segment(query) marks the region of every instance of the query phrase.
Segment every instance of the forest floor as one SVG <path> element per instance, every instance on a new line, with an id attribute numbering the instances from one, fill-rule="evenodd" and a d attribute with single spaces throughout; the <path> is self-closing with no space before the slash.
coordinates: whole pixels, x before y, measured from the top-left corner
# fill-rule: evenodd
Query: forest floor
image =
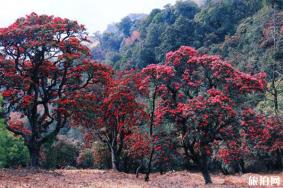
<path id="1" fill-rule="evenodd" d="M 225 176 L 221 174 L 213 174 L 212 177 L 214 184 L 207 186 L 204 185 L 203 179 L 200 173 L 190 173 L 186 171 L 173 172 L 169 172 L 163 175 L 157 173 L 151 174 L 149 182 L 144 182 L 142 173 L 139 178 L 136 178 L 134 174 L 119 173 L 108 170 L 56 170 L 52 171 L 38 170 L 37 171 L 24 169 L 20 170 L 4 169 L 6 170 L 0 170 L 0 187 L 7 188 L 45 188 L 49 187 L 56 188 L 84 188 L 82 187 L 90 188 L 94 187 L 95 188 L 165 188 L 202 187 L 248 187 L 249 179 L 250 176 L 257 177 L 280 177 L 281 182 L 280 182 L 283 187 L 283 173 L 265 174 L 255 174 L 249 173 L 241 175 L 233 175 Z"/>

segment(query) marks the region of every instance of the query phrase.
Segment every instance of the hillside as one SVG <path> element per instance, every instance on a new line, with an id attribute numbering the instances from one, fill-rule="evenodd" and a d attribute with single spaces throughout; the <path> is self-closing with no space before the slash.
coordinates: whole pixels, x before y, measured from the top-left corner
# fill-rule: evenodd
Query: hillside
<path id="1" fill-rule="evenodd" d="M 263 0 L 242 1 L 236 0 L 211 0 L 199 8 L 194 2 L 188 1 L 179 1 L 174 5 L 168 5 L 161 9 L 155 9 L 144 19 L 125 24 L 127 17 L 116 25 L 123 26 L 116 32 L 105 32 L 100 35 L 100 44 L 93 52 L 95 59 L 102 60 L 112 65 L 118 69 L 123 69 L 131 67 L 142 68 L 149 64 L 163 62 L 165 57 L 166 52 L 178 49 L 181 45 L 187 45 L 192 46 L 206 53 L 211 53 L 220 54 L 230 59 L 234 59 L 243 53 L 243 59 L 247 59 L 247 56 L 256 58 L 262 56 L 262 52 L 268 51 L 269 46 L 264 49 L 255 50 L 254 43 L 259 47 L 264 39 L 262 35 L 263 30 L 271 15 L 271 10 L 270 5 Z M 279 9 L 277 13 L 279 17 L 283 10 Z M 237 36 L 241 36 L 240 41 L 235 41 Z M 233 42 L 237 42 L 237 46 L 231 46 Z"/>

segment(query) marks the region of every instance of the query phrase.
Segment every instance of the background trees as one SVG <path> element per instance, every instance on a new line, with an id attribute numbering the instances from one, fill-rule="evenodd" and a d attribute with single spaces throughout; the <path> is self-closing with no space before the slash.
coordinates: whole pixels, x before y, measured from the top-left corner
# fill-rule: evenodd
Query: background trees
<path id="1" fill-rule="evenodd" d="M 234 107 L 242 108 L 241 102 L 248 100 L 248 106 L 255 108 L 255 117 L 260 117 L 265 119 L 261 127 L 265 127 L 273 121 L 276 115 L 278 120 L 274 122 L 273 131 L 269 129 L 264 130 L 280 133 L 279 128 L 283 126 L 280 122 L 282 103 L 281 105 L 282 91 L 282 72 L 281 67 L 282 35 L 280 27 L 282 31 L 282 7 L 278 1 L 255 0 L 249 1 L 243 1 L 211 0 L 198 7 L 189 1 L 179 2 L 174 5 L 168 5 L 161 9 L 155 9 L 144 19 L 137 22 L 135 26 L 136 30 L 140 32 L 140 39 L 130 45 L 126 46 L 122 44 L 118 50 L 121 58 L 115 62 L 115 68 L 120 69 L 124 69 L 128 67 L 135 67 L 142 68 L 152 64 L 165 63 L 165 54 L 169 51 L 174 51 L 183 45 L 189 45 L 197 48 L 200 54 L 220 54 L 224 59 L 229 61 L 234 68 L 245 72 L 249 72 L 251 77 L 255 76 L 262 71 L 266 72 L 267 87 L 265 92 L 260 92 L 248 91 L 251 93 L 243 93 L 234 91 L 234 95 L 228 98 L 235 97 L 237 102 Z M 238 166 L 243 170 L 255 169 L 250 164 L 258 160 L 264 159 L 270 164 L 277 160 L 278 167 L 282 158 L 282 151 L 278 152 L 265 151 L 260 149 L 250 151 L 248 146 L 251 142 L 247 139 L 236 143 L 231 149 L 224 145 L 220 149 L 220 154 L 217 158 L 212 157 L 212 163 L 221 161 L 222 165 L 231 169 L 238 170 L 234 166 Z M 198 68 L 193 74 L 193 81 L 189 80 L 187 82 L 191 85 L 189 89 L 193 96 L 196 91 L 191 88 L 194 84 L 194 80 L 203 79 L 202 73 L 207 71 Z M 225 150 L 228 158 L 233 159 L 233 164 L 225 164 L 224 156 Z M 243 127 L 237 132 L 236 136 L 243 135 L 248 136 L 249 131 L 245 132 Z M 249 75 L 242 75 L 236 79 L 240 83 L 244 83 L 240 79 L 250 79 Z M 166 93 L 177 93 L 172 85 L 171 91 Z M 263 143 L 267 142 L 272 145 L 272 141 L 262 140 Z M 184 78 L 188 79 L 189 71 Z M 176 81 L 179 84 L 185 79 Z M 175 82 L 171 80 L 167 84 L 171 84 Z M 181 72 L 185 67 L 180 66 Z M 237 154 L 231 150 L 239 151 Z M 224 90 L 221 85 L 220 91 Z M 263 164 L 261 169 L 266 168 Z M 222 82 L 221 78 L 217 84 Z M 278 137 L 274 135 L 275 141 Z M 199 92 L 204 92 L 201 88 Z M 208 77 L 210 73 L 208 70 Z M 196 84 L 194 87 L 198 88 Z"/>
<path id="2" fill-rule="evenodd" d="M 142 68 L 150 64 L 160 63 L 165 61 L 165 56 L 168 51 L 176 50 L 183 45 L 192 46 L 198 49 L 199 47 L 203 53 L 220 53 L 222 50 L 222 46 L 229 37 L 234 35 L 243 22 L 250 20 L 250 16 L 258 14 L 265 15 L 261 11 L 265 10 L 268 5 L 262 0 L 241 1 L 235 0 L 211 0 L 198 7 L 193 1 L 177 1 L 175 5 L 168 5 L 161 9 L 155 9 L 147 16 L 132 23 L 130 32 L 139 31 L 141 38 L 130 45 L 125 45 L 121 40 L 120 47 L 114 52 L 119 52 L 120 59 L 113 61 L 105 55 L 105 63 L 115 64 L 115 68 L 122 69 L 129 67 L 135 67 Z M 105 51 L 107 55 L 111 51 L 107 50 L 110 46 L 106 47 L 101 47 L 108 42 L 102 42 L 95 49 Z M 111 32 L 117 39 L 123 35 L 123 31 L 118 31 L 112 30 Z M 241 44 L 251 50 L 248 51 L 253 51 L 251 44 Z M 124 21 L 129 19 L 125 18 L 117 25 L 123 25 Z M 248 35 L 248 40 L 258 35 Z M 124 35 L 124 39 L 131 35 Z M 106 30 L 105 34 L 110 32 Z M 259 51 L 256 55 L 259 57 Z M 240 47 L 239 51 L 244 48 Z M 255 26 L 259 26 L 258 22 Z M 253 27 L 248 29 L 255 29 Z M 256 31 L 252 31 L 254 34 Z"/>

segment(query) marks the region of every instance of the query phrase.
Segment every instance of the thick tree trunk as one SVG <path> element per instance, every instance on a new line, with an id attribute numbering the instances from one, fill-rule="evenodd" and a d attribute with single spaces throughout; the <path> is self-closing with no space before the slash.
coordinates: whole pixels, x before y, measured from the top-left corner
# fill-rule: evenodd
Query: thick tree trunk
<path id="1" fill-rule="evenodd" d="M 206 184 L 208 184 L 212 183 L 212 181 L 209 173 L 208 168 L 206 168 L 204 167 L 201 171 L 204 178 Z"/>
<path id="2" fill-rule="evenodd" d="M 30 166 L 33 168 L 38 168 L 39 166 L 39 161 L 40 145 L 38 144 L 31 144 L 28 146 L 30 157 Z"/>
<path id="3" fill-rule="evenodd" d="M 208 159 L 206 155 L 203 155 L 201 161 L 200 168 L 201 166 L 201 172 L 205 181 L 206 185 L 207 184 L 213 183 L 212 182 L 208 169 Z"/>

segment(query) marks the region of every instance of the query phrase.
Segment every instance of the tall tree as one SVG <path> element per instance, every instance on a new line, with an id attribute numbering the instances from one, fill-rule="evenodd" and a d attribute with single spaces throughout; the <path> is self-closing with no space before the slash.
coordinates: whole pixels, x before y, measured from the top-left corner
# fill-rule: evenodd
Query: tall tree
<path id="1" fill-rule="evenodd" d="M 75 21 L 52 16 L 40 15 L 33 13 L 24 17 L 17 19 L 10 27 L 0 29 L 0 85 L 3 90 L 2 94 L 4 102 L 3 110 L 5 111 L 5 118 L 8 123 L 8 129 L 17 135 L 21 135 L 24 139 L 30 154 L 32 167 L 38 167 L 39 163 L 39 151 L 42 144 L 55 137 L 63 126 L 67 123 L 69 115 L 66 111 L 69 103 L 76 103 L 76 101 L 72 100 L 72 96 L 81 92 L 88 93 L 87 85 L 93 85 L 100 81 L 99 69 L 100 65 L 88 59 L 90 54 L 88 49 L 83 42 L 87 42 L 85 30 L 84 26 L 80 25 Z M 15 116 L 11 116 L 11 112 L 19 114 L 20 119 Z"/>

